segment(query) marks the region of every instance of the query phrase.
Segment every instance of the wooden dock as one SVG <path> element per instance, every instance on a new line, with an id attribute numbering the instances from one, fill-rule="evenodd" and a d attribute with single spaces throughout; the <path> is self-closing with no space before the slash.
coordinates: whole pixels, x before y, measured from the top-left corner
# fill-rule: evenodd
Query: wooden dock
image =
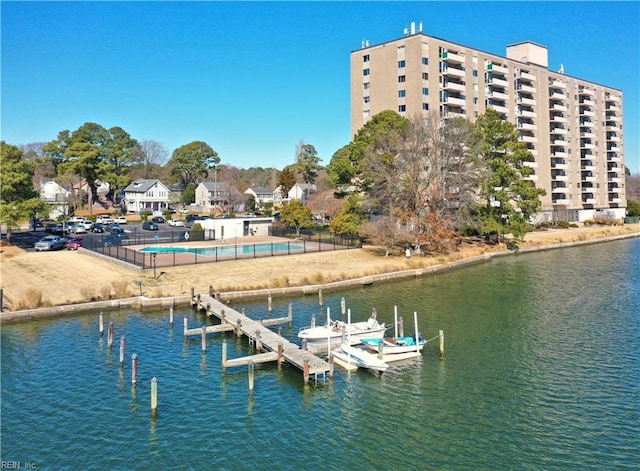
<path id="1" fill-rule="evenodd" d="M 238 336 L 243 335 L 247 336 L 251 342 L 255 344 L 257 350 L 265 350 L 265 353 L 227 360 L 226 355 L 226 348 L 223 352 L 223 367 L 239 366 L 270 361 L 286 361 L 303 371 L 306 383 L 310 374 L 316 377 L 334 372 L 331 364 L 309 351 L 305 350 L 269 329 L 267 326 L 292 322 L 292 316 L 271 319 L 255 320 L 250 318 L 222 303 L 210 295 L 200 295 L 192 298 L 192 305 L 209 316 L 215 316 L 221 321 L 220 325 L 204 327 L 205 334 L 223 332 L 235 331 Z M 185 318 L 184 336 L 203 336 L 203 328 L 188 329 Z"/>

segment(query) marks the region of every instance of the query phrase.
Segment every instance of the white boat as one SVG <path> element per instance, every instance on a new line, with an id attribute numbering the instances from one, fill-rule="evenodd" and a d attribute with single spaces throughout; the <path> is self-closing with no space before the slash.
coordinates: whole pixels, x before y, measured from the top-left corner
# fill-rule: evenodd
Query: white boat
<path id="1" fill-rule="evenodd" d="M 336 344 L 341 342 L 343 338 L 343 329 L 349 345 L 355 345 L 361 343 L 361 339 L 366 338 L 382 338 L 387 328 L 384 323 L 378 323 L 374 314 L 366 321 L 351 323 L 346 323 L 337 320 L 328 322 L 321 326 L 311 326 L 300 329 L 298 336 L 301 340 L 306 339 L 307 343 L 312 344 L 327 343 Z"/>
<path id="2" fill-rule="evenodd" d="M 352 346 L 347 344 L 342 344 L 339 348 L 331 352 L 331 355 L 344 366 L 353 364 L 359 367 L 368 369 L 378 373 L 383 373 L 390 366 L 375 355 L 361 348 Z"/>
<path id="3" fill-rule="evenodd" d="M 415 338 L 410 336 L 405 337 L 394 337 L 372 338 L 366 338 L 361 340 L 366 347 L 375 352 L 382 353 L 386 355 L 413 352 L 421 352 L 426 342 L 420 335 L 417 343 Z"/>

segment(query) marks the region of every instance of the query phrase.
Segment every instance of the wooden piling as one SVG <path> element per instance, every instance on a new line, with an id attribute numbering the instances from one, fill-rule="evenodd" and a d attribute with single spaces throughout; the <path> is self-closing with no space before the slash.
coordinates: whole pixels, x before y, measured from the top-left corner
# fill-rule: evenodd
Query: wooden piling
<path id="1" fill-rule="evenodd" d="M 302 350 L 306 350 L 308 349 L 307 344 L 308 343 L 306 338 L 303 338 L 301 341 L 301 348 Z"/>
<path id="2" fill-rule="evenodd" d="M 256 351 L 262 351 L 263 349 L 261 339 L 261 334 L 260 330 L 256 330 L 255 333 Z"/>
<path id="3" fill-rule="evenodd" d="M 283 335 L 283 331 L 282 327 L 278 327 L 278 328 L 277 332 L 278 336 L 282 337 Z"/>
<path id="4" fill-rule="evenodd" d="M 305 356 L 303 362 L 303 371 L 304 385 L 308 384 L 309 380 L 309 357 Z"/>
<path id="5" fill-rule="evenodd" d="M 154 377 L 151 380 L 151 417 L 156 419 L 157 415 L 157 379 L 158 378 Z"/>
<path id="6" fill-rule="evenodd" d="M 183 322 L 184 330 L 184 334 L 185 338 L 187 336 L 188 326 L 188 321 L 187 317 L 184 317 Z"/>
<path id="7" fill-rule="evenodd" d="M 344 316 L 346 313 L 346 302 L 344 297 L 342 297 L 341 300 L 341 314 L 344 318 Z"/>
<path id="8" fill-rule="evenodd" d="M 198 293 L 196 297 L 196 308 L 199 310 L 201 307 L 201 294 Z"/>
<path id="9" fill-rule="evenodd" d="M 269 293 L 268 298 L 268 312 L 271 313 L 272 311 L 272 297 L 271 293 Z"/>
<path id="10" fill-rule="evenodd" d="M 398 322 L 398 328 L 399 336 L 402 337 L 404 336 L 404 330 L 403 321 L 403 317 L 399 317 Z"/>
<path id="11" fill-rule="evenodd" d="M 380 338 L 379 341 L 378 346 L 379 344 L 378 353 L 378 358 L 382 360 L 384 356 L 383 349 L 384 351 L 384 338 Z"/>
<path id="12" fill-rule="evenodd" d="M 278 344 L 277 352 L 278 356 L 277 363 L 278 365 L 282 365 L 284 361 L 284 355 L 283 357 L 284 352 L 284 348 L 282 342 L 281 342 L 279 343 Z"/>
<path id="13" fill-rule="evenodd" d="M 334 357 L 328 351 L 329 374 L 329 378 L 333 378 L 334 374 Z"/>
<path id="14" fill-rule="evenodd" d="M 397 338 L 398 336 L 398 326 L 397 305 L 394 305 L 394 337 Z"/>
<path id="15" fill-rule="evenodd" d="M 120 352 L 119 350 L 120 356 L 120 366 L 122 367 L 124 366 L 125 346 L 125 336 L 121 336 L 120 343 Z"/>
<path id="16" fill-rule="evenodd" d="M 226 368 L 227 354 L 227 344 L 226 340 L 223 340 L 222 345 L 222 368 L 223 370 Z"/>
<path id="17" fill-rule="evenodd" d="M 316 323 L 316 319 L 315 315 L 312 315 L 311 320 L 311 328 L 314 328 Z"/>
<path id="18" fill-rule="evenodd" d="M 195 292 L 195 288 L 193 287 L 190 288 L 191 296 L 191 302 L 192 306 L 194 304 Z"/>
<path id="19" fill-rule="evenodd" d="M 108 347 L 111 348 L 113 344 L 113 323 L 114 322 L 110 321 L 108 331 Z"/>
<path id="20" fill-rule="evenodd" d="M 236 333 L 237 337 L 241 337 L 242 336 L 241 323 L 242 325 L 241 319 L 237 319 L 237 326 Z"/>
<path id="21" fill-rule="evenodd" d="M 225 317 L 226 315 L 225 316 L 225 311 L 223 308 L 220 313 L 220 317 L 224 324 Z"/>
<path id="22" fill-rule="evenodd" d="M 137 382 L 138 362 L 138 357 L 136 353 L 135 352 L 132 356 L 132 378 L 131 378 L 133 387 L 134 386 L 136 386 Z"/>
<path id="23" fill-rule="evenodd" d="M 214 290 L 212 285 L 209 285 L 209 296 L 213 298 L 214 296 Z"/>
<path id="24" fill-rule="evenodd" d="M 206 354 L 206 327 L 204 324 L 202 327 L 201 339 L 202 347 L 202 353 L 205 354 Z"/>
<path id="25" fill-rule="evenodd" d="M 442 357 L 444 356 L 444 334 L 443 330 L 439 330 L 439 356 Z"/>
<path id="26" fill-rule="evenodd" d="M 318 290 L 319 306 L 322 307 L 323 305 L 323 294 L 322 289 L 320 289 Z"/>
<path id="27" fill-rule="evenodd" d="M 288 308 L 289 327 L 293 326 L 292 325 L 293 319 L 293 310 L 292 303 L 289 303 Z"/>
<path id="28" fill-rule="evenodd" d="M 255 365 L 253 360 L 250 360 L 248 366 L 248 374 L 249 392 L 253 394 L 254 386 L 254 375 Z"/>
<path id="29" fill-rule="evenodd" d="M 99 317 L 99 333 L 101 337 L 103 336 L 104 332 L 104 319 L 103 312 L 100 312 Z"/>
<path id="30" fill-rule="evenodd" d="M 170 306 L 169 317 L 170 322 L 170 326 L 173 326 L 174 320 L 174 305 Z"/>

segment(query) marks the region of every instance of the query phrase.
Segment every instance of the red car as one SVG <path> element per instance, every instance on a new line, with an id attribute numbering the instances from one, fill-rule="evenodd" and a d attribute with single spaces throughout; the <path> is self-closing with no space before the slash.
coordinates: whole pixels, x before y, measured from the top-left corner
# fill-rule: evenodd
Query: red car
<path id="1" fill-rule="evenodd" d="M 74 238 L 70 240 L 65 245 L 68 250 L 77 250 L 81 247 L 83 246 L 83 239 L 81 238 Z"/>

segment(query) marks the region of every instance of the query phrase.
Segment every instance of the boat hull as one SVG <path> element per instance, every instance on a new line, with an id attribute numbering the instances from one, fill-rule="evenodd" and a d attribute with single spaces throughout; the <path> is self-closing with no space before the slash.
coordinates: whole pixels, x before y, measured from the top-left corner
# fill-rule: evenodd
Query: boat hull
<path id="1" fill-rule="evenodd" d="M 384 324 L 380 324 L 371 321 L 348 324 L 344 324 L 338 321 L 333 323 L 330 327 L 325 326 L 313 327 L 307 327 L 300 330 L 298 334 L 298 338 L 306 340 L 308 344 L 325 344 L 329 341 L 333 345 L 341 343 L 343 336 L 343 326 L 345 329 L 345 340 L 351 345 L 356 345 L 361 343 L 363 338 L 382 338 L 387 328 Z"/>
<path id="2" fill-rule="evenodd" d="M 362 343 L 369 349 L 379 353 L 382 345 L 382 351 L 384 355 L 400 354 L 414 352 L 421 352 L 426 342 L 423 340 L 419 341 L 417 346 L 414 339 L 410 337 L 392 338 L 379 338 L 373 337 L 371 338 L 367 338 L 361 339 Z"/>
<path id="3" fill-rule="evenodd" d="M 357 365 L 359 367 L 368 369 L 379 373 L 383 373 L 390 366 L 375 355 L 363 349 L 344 344 L 331 353 L 335 358 L 348 365 L 353 364 Z"/>

